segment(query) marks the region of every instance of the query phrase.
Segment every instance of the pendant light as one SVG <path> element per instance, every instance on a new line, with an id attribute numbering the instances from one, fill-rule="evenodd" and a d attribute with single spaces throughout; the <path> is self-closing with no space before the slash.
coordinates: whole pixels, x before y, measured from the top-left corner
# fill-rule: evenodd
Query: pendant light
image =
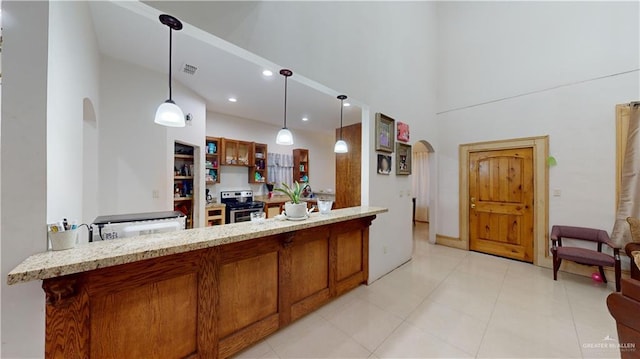
<path id="1" fill-rule="evenodd" d="M 159 15 L 160 22 L 168 27 L 169 27 L 169 99 L 167 100 L 158 107 L 155 117 L 155 123 L 170 127 L 185 127 L 185 117 L 181 109 L 175 103 L 172 99 L 172 31 L 175 30 L 177 31 L 182 29 L 183 25 L 177 18 L 166 14 Z"/>
<path id="2" fill-rule="evenodd" d="M 276 139 L 276 143 L 280 145 L 293 145 L 293 137 L 291 131 L 287 128 L 286 124 L 287 110 L 287 81 L 288 77 L 292 76 L 293 72 L 288 69 L 280 69 L 280 74 L 285 77 L 285 81 L 284 104 L 284 125 L 282 129 L 278 133 Z"/>
<path id="3" fill-rule="evenodd" d="M 336 97 L 341 101 L 340 110 L 341 108 L 340 115 L 340 139 L 335 143 L 334 150 L 335 153 L 346 153 L 348 152 L 348 148 L 347 144 L 343 139 L 342 135 L 343 119 L 343 114 L 344 100 L 348 98 L 347 97 L 346 95 L 340 95 Z"/>

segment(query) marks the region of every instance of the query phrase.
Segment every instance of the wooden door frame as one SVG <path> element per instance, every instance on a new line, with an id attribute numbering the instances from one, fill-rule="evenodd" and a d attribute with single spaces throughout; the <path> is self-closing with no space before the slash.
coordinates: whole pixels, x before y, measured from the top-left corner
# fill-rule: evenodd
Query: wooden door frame
<path id="1" fill-rule="evenodd" d="M 533 152 L 534 209 L 533 218 L 533 264 L 551 268 L 552 262 L 549 253 L 549 228 L 548 223 L 549 219 L 548 198 L 548 168 L 547 164 L 548 152 L 548 136 L 533 137 L 464 144 L 459 145 L 459 220 L 460 236 L 459 240 L 447 239 L 448 244 L 463 249 L 469 250 L 469 154 L 473 152 L 501 150 L 519 148 L 532 148 Z"/>

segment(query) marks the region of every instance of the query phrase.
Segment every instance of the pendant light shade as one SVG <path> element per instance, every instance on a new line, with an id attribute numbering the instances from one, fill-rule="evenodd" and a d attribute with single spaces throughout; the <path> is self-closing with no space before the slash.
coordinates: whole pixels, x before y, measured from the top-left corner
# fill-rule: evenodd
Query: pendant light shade
<path id="1" fill-rule="evenodd" d="M 278 133 L 276 139 L 276 143 L 280 145 L 293 145 L 293 136 L 290 130 L 286 127 L 287 109 L 287 83 L 288 77 L 292 76 L 293 72 L 287 69 L 280 70 L 280 74 L 285 77 L 285 81 L 284 104 L 284 124 L 282 129 Z"/>
<path id="2" fill-rule="evenodd" d="M 158 109 L 157 109 L 154 122 L 158 124 L 170 127 L 185 127 L 185 117 L 183 111 L 175 103 L 172 99 L 172 32 L 174 30 L 181 30 L 183 26 L 181 22 L 176 18 L 169 15 L 163 14 L 159 16 L 160 22 L 169 28 L 169 99 L 159 105 Z"/>
<path id="3" fill-rule="evenodd" d="M 343 139 L 342 135 L 343 119 L 343 110 L 344 100 L 348 97 L 345 95 L 340 95 L 336 97 L 341 101 L 340 110 L 341 108 L 340 115 L 340 138 L 336 143 L 334 147 L 334 152 L 337 153 L 346 153 L 348 152 L 348 148 L 347 144 Z"/>
<path id="4" fill-rule="evenodd" d="M 277 134 L 276 143 L 280 145 L 293 145 L 293 138 L 292 134 L 290 130 L 286 128 L 282 128 Z"/>

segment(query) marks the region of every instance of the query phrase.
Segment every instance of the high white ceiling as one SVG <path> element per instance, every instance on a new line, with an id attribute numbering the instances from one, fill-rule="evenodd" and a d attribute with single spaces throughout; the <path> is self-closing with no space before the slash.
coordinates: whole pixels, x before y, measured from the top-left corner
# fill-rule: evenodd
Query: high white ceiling
<path id="1" fill-rule="evenodd" d="M 173 32 L 173 80 L 191 89 L 206 100 L 208 111 L 218 112 L 282 126 L 284 106 L 284 78 L 277 73 L 283 67 L 261 58 L 184 22 L 183 30 Z M 100 53 L 162 73 L 168 73 L 168 28 L 158 21 L 159 11 L 139 2 L 116 2 L 99 1 L 89 2 Z M 293 68 L 294 75 L 289 78 L 288 94 L 287 127 L 294 129 L 304 129 L 314 131 L 332 131 L 339 126 L 340 104 L 336 97 L 339 92 L 334 91 L 301 76 Z M 344 125 L 361 122 L 361 109 L 353 105 L 344 109 Z M 197 70 L 193 76 L 182 71 L 185 64 L 196 66 Z M 270 77 L 262 76 L 263 69 L 269 69 L 275 74 Z M 228 101 L 228 97 L 236 97 L 238 101 L 234 103 Z M 303 122 L 302 117 L 307 117 L 309 121 Z"/>

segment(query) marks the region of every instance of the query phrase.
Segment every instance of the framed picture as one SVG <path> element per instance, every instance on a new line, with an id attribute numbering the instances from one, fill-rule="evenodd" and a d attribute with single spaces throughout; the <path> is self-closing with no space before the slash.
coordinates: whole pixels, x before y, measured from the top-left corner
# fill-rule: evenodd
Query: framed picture
<path id="1" fill-rule="evenodd" d="M 389 175 L 391 171 L 391 167 L 392 159 L 391 155 L 379 154 L 377 156 L 377 172 L 378 174 Z"/>
<path id="2" fill-rule="evenodd" d="M 410 138 L 410 136 L 409 125 L 405 123 L 397 121 L 397 140 L 400 141 L 405 142 L 409 142 Z"/>
<path id="3" fill-rule="evenodd" d="M 397 142 L 396 145 L 396 175 L 411 175 L 411 161 L 412 147 L 406 144 Z"/>
<path id="4" fill-rule="evenodd" d="M 393 153 L 394 147 L 394 140 L 395 120 L 381 113 L 376 113 L 376 121 L 375 130 L 376 138 L 375 142 L 376 150 L 384 152 Z"/>

